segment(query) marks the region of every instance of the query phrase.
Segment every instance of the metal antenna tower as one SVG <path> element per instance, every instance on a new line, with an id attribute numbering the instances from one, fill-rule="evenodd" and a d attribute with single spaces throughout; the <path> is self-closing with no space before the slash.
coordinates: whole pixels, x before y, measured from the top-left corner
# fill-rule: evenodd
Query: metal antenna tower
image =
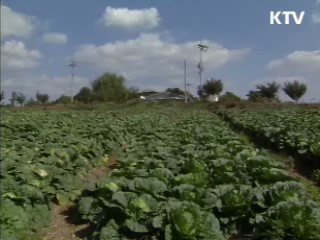
<path id="1" fill-rule="evenodd" d="M 207 51 L 209 47 L 205 45 L 200 43 L 201 44 L 196 45 L 195 48 L 196 46 L 199 50 L 200 54 L 200 60 L 198 66 L 197 66 L 199 70 L 199 86 L 201 90 L 202 88 L 202 73 L 204 68 L 203 67 L 203 52 L 206 52 Z"/>
<path id="2" fill-rule="evenodd" d="M 78 66 L 76 62 L 73 60 L 71 60 L 69 65 L 68 65 L 71 69 L 71 102 L 73 102 L 73 98 L 74 92 L 73 94 L 74 80 L 74 68 L 76 68 Z"/>

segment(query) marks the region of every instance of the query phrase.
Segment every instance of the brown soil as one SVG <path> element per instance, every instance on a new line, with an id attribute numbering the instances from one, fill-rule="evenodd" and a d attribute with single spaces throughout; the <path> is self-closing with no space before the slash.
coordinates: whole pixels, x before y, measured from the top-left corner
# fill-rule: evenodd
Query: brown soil
<path id="1" fill-rule="evenodd" d="M 80 224 L 76 224 L 72 223 L 69 221 L 70 215 L 70 211 L 65 207 L 60 206 L 58 205 L 54 205 L 53 210 L 53 219 L 50 227 L 46 230 L 44 235 L 43 240 L 66 240 L 77 239 L 75 240 L 83 239 L 84 236 L 80 233 L 84 233 L 89 231 L 89 225 L 86 223 Z"/>
<path id="2" fill-rule="evenodd" d="M 48 228 L 43 231 L 42 236 L 42 240 L 78 240 L 83 239 L 87 236 L 92 232 L 92 228 L 88 222 L 82 221 L 80 216 L 75 206 L 67 207 L 61 206 L 55 203 L 54 202 L 53 209 L 53 218 L 51 224 Z M 96 182 L 99 178 L 107 173 L 116 167 L 116 158 L 111 156 L 106 166 L 100 166 L 95 168 L 90 171 L 84 180 L 84 183 L 89 182 Z"/>
<path id="3" fill-rule="evenodd" d="M 86 182 L 95 182 L 101 177 L 111 170 L 113 170 L 117 165 L 117 161 L 115 157 L 114 156 L 110 156 L 112 157 L 109 157 L 108 162 L 106 165 L 107 166 L 100 166 L 92 169 L 87 175 L 84 180 Z"/>

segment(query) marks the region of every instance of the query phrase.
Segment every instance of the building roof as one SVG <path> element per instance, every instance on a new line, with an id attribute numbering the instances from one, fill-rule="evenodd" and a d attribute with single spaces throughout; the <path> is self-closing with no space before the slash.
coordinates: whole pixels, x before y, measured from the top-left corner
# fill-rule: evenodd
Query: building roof
<path id="1" fill-rule="evenodd" d="M 139 96 L 147 96 L 152 95 L 157 93 L 159 92 L 153 91 L 146 91 L 138 93 Z"/>
<path id="2" fill-rule="evenodd" d="M 140 96 L 141 99 L 146 100 L 156 101 L 157 100 L 184 100 L 186 96 L 174 94 L 166 92 L 160 92 L 158 93 L 157 93 L 149 95 L 144 95 Z M 189 98 L 190 100 L 190 97 Z"/>

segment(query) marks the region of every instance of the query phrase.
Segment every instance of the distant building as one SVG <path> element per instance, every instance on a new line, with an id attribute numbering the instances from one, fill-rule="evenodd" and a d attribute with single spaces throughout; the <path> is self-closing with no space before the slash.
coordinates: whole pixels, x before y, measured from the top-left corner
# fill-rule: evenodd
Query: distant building
<path id="1" fill-rule="evenodd" d="M 219 96 L 217 95 L 209 95 L 207 98 L 208 101 L 211 102 L 218 102 L 219 100 Z"/>
<path id="2" fill-rule="evenodd" d="M 138 93 L 139 96 L 143 96 L 144 97 L 152 95 L 159 93 L 155 91 L 146 91 Z"/>
<path id="3" fill-rule="evenodd" d="M 185 101 L 185 96 L 183 95 L 178 95 L 166 92 L 147 92 L 139 94 L 140 95 L 140 99 L 144 101 Z M 190 97 L 188 97 L 188 102 L 189 102 L 194 100 Z"/>

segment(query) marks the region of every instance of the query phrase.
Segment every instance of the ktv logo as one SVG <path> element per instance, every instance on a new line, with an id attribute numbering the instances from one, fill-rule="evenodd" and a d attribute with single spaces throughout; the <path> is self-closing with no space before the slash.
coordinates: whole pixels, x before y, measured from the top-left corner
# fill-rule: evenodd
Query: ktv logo
<path id="1" fill-rule="evenodd" d="M 271 11 L 270 14 L 270 23 L 271 25 L 275 25 L 275 24 L 279 25 L 283 24 L 283 23 L 288 25 L 293 23 L 294 24 L 298 25 L 302 24 L 305 15 L 305 11 L 298 13 L 294 11 Z"/>

